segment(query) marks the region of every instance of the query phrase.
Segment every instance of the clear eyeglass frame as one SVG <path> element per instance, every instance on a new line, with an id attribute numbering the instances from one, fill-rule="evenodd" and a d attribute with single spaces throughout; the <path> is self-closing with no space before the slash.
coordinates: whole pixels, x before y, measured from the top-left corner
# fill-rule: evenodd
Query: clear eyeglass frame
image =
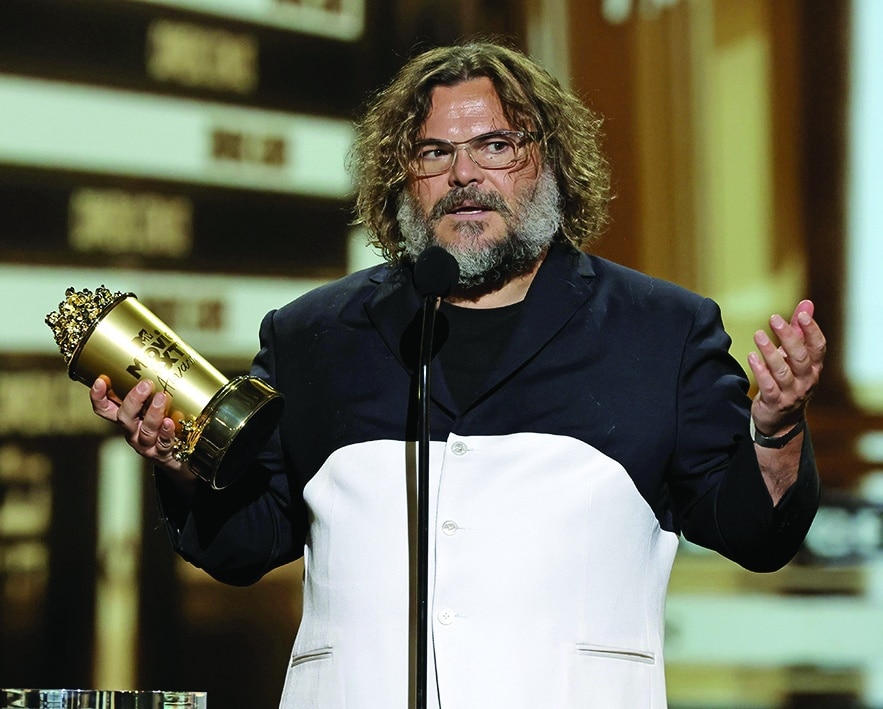
<path id="1" fill-rule="evenodd" d="M 442 139 L 428 139 L 419 141 L 413 146 L 410 166 L 413 174 L 419 177 L 430 177 L 442 174 L 450 170 L 454 163 L 457 151 L 462 148 L 473 162 L 482 169 L 499 170 L 513 167 L 526 160 L 528 155 L 527 146 L 535 137 L 531 132 L 517 130 L 499 130 L 481 134 L 465 141 L 450 141 Z"/>

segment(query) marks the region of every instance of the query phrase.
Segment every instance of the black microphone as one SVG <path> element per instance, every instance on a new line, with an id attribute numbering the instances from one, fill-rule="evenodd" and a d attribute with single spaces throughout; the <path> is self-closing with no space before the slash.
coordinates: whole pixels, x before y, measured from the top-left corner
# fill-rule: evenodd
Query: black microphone
<path id="1" fill-rule="evenodd" d="M 413 275 L 415 288 L 423 297 L 446 297 L 457 283 L 459 279 L 459 266 L 454 256 L 440 246 L 432 245 L 423 250 L 418 256 L 415 262 Z"/>
<path id="2" fill-rule="evenodd" d="M 430 365 L 432 357 L 432 343 L 438 299 L 448 295 L 459 279 L 459 266 L 455 258 L 441 246 L 433 245 L 423 250 L 415 260 L 413 274 L 415 288 L 423 298 L 421 313 L 421 334 L 416 386 L 417 436 L 416 496 L 417 518 L 416 553 L 411 556 L 416 562 L 416 572 L 412 577 L 417 588 L 412 588 L 413 616 L 416 623 L 416 646 L 412 650 L 414 693 L 417 709 L 426 709 L 428 702 L 428 598 L 429 501 L 430 389 Z"/>

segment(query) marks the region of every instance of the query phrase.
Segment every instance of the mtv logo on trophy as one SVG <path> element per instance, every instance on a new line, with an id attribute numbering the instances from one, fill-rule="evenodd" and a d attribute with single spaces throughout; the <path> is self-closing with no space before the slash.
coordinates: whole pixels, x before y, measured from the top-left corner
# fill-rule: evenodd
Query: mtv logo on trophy
<path id="1" fill-rule="evenodd" d="M 222 489 L 236 480 L 270 437 L 282 414 L 283 402 L 281 395 L 260 379 L 248 375 L 228 379 L 189 346 L 131 293 L 112 292 L 102 285 L 94 291 L 67 289 L 57 311 L 47 314 L 46 320 L 67 363 L 69 377 L 90 386 L 99 375 L 109 378 L 110 398 L 118 402 L 141 380 L 152 380 L 156 391 L 164 391 L 169 397 L 168 416 L 176 422 L 175 459 L 186 463 L 193 472 L 216 489 Z"/>

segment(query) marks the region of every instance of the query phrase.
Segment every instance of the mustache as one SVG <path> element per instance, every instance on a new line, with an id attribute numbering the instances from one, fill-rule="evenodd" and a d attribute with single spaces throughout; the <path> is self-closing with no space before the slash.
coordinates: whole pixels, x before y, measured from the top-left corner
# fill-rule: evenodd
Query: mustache
<path id="1" fill-rule="evenodd" d="M 463 203 L 468 202 L 481 209 L 497 211 L 504 216 L 511 216 L 512 212 L 502 196 L 498 192 L 483 190 L 474 185 L 469 185 L 465 187 L 457 187 L 453 188 L 435 204 L 429 214 L 430 220 L 435 221 L 439 220 L 449 212 Z"/>

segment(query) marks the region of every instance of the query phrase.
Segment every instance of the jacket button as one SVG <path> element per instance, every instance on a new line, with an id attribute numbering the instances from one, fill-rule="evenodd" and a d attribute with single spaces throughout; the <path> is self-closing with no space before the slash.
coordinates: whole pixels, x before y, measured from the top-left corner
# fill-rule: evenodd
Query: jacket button
<path id="1" fill-rule="evenodd" d="M 444 625 L 449 625 L 454 622 L 455 615 L 454 611 L 450 609 L 443 609 L 437 613 L 437 618 L 440 623 Z"/>

